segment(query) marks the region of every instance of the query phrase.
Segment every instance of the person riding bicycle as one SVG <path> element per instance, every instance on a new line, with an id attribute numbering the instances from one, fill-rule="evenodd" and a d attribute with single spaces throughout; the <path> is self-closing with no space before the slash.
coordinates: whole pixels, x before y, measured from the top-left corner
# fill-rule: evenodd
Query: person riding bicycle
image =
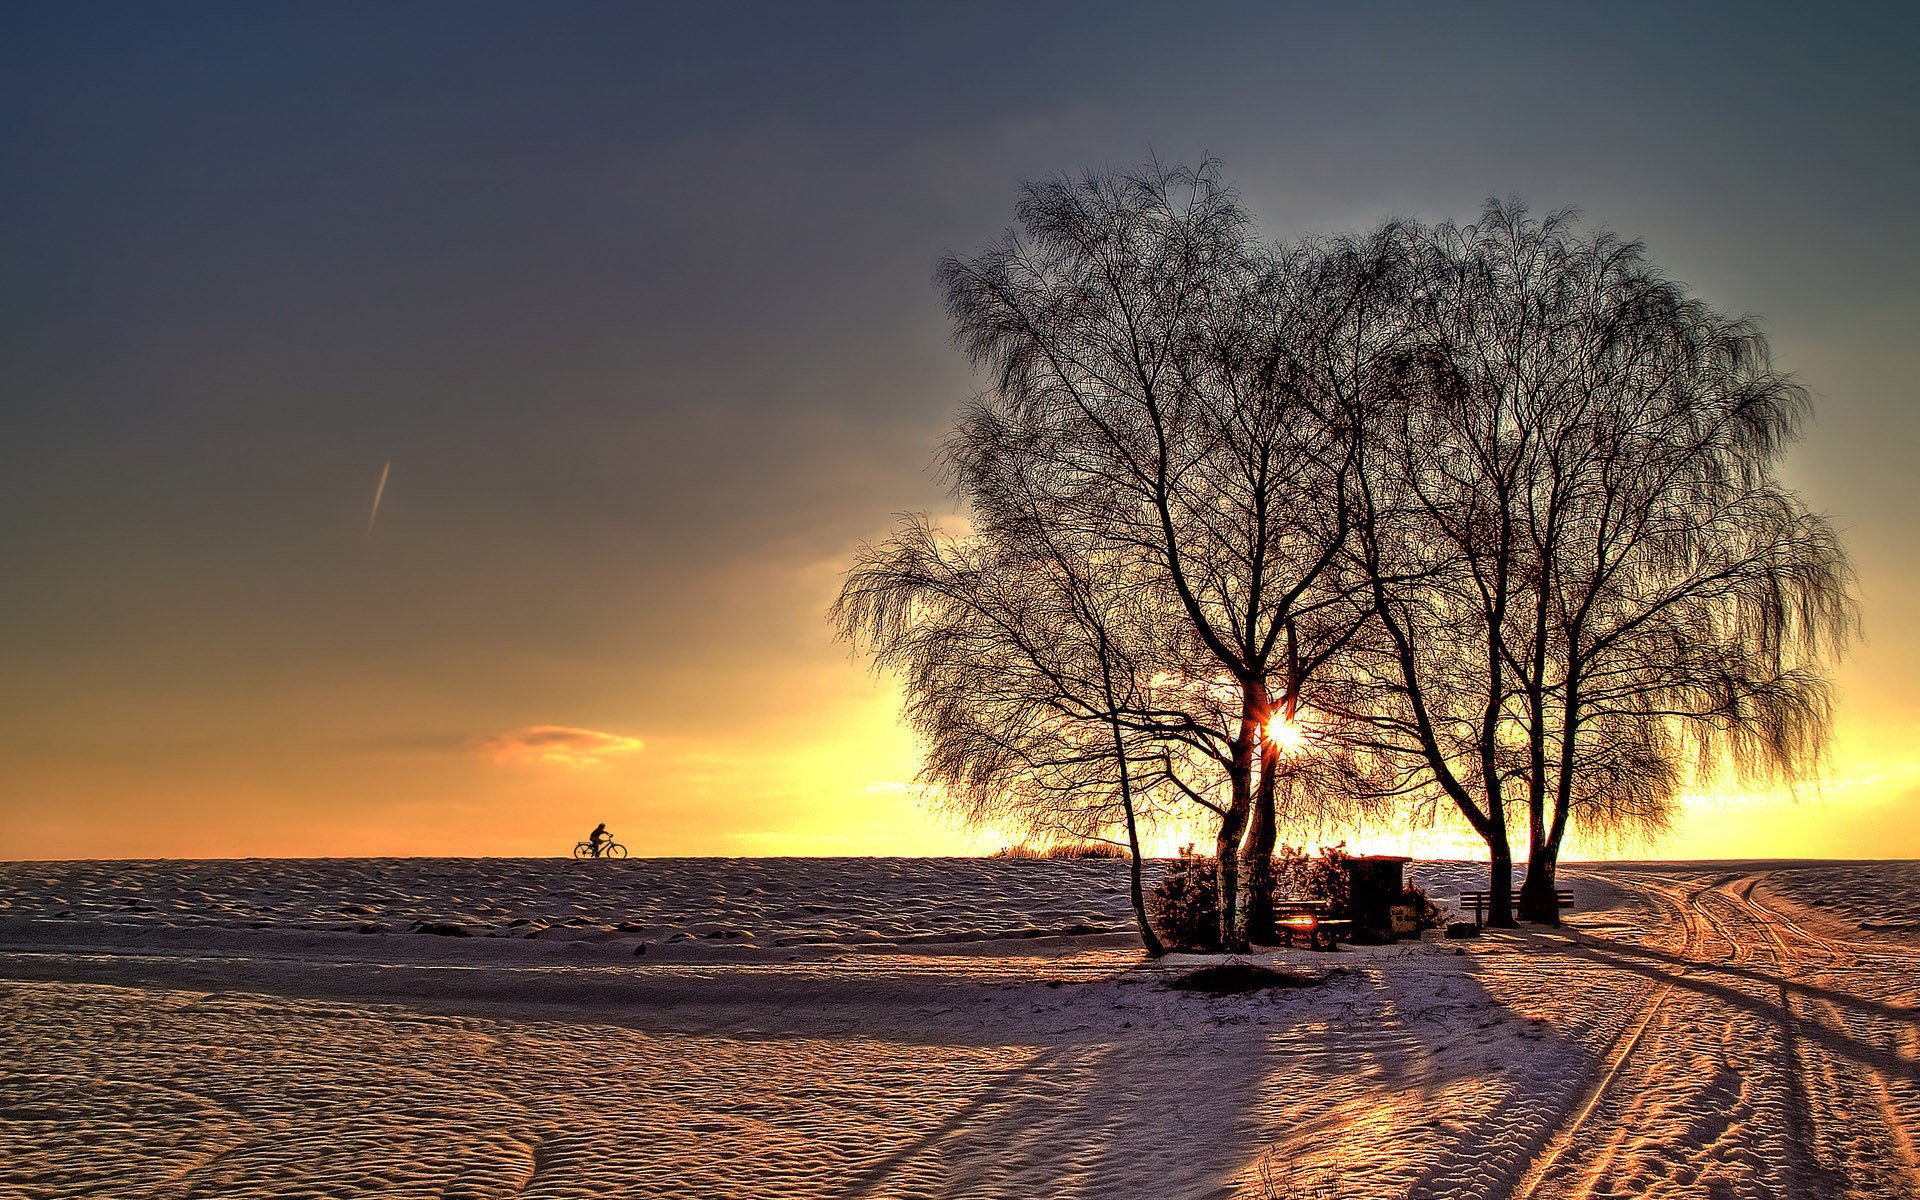
<path id="1" fill-rule="evenodd" d="M 601 822 L 594 829 L 587 840 L 594 856 L 598 857 L 603 852 L 605 845 L 613 841 L 612 835 L 608 831 L 605 823 Z"/>

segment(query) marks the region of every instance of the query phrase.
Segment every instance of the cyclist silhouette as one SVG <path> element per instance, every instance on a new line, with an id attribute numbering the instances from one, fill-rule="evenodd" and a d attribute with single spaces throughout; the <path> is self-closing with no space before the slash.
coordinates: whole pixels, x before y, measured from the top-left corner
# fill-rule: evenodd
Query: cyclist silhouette
<path id="1" fill-rule="evenodd" d="M 628 849 L 613 839 L 604 822 L 596 826 L 587 839 L 577 843 L 573 850 L 573 857 L 577 859 L 596 859 L 605 858 L 622 859 L 627 857 Z"/>

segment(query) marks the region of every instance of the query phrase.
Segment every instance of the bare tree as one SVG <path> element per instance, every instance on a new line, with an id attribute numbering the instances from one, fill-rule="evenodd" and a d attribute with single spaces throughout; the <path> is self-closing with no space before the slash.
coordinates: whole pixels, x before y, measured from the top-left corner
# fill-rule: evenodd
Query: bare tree
<path id="1" fill-rule="evenodd" d="M 1258 431 L 1246 440 L 1276 458 L 1303 457 L 1319 466 L 1317 494 L 1291 489 L 1275 496 L 1288 510 L 1276 523 L 1284 540 L 1326 553 L 1303 571 L 1297 550 L 1291 563 L 1304 586 L 1289 599 L 1283 617 L 1284 657 L 1273 661 L 1269 724 L 1291 737 L 1268 736 L 1262 743 L 1259 780 L 1243 846 L 1243 925 L 1250 938 L 1272 937 L 1273 850 L 1283 824 L 1301 830 L 1329 819 L 1375 815 L 1379 789 L 1362 785 L 1373 776 L 1372 764 L 1353 754 L 1354 742 L 1340 722 L 1340 674 L 1322 669 L 1347 659 L 1371 612 L 1371 593 L 1364 577 L 1344 570 L 1352 507 L 1348 494 L 1357 464 L 1369 384 L 1397 358 L 1400 323 L 1392 305 L 1397 230 L 1390 226 L 1367 237 L 1306 238 L 1265 253 L 1249 314 L 1213 352 L 1255 385 L 1241 390 L 1256 401 L 1249 407 L 1270 410 L 1281 428 Z M 1319 435 L 1312 447 L 1288 441 L 1305 430 Z"/>
<path id="2" fill-rule="evenodd" d="M 1380 637 L 1362 671 L 1372 750 L 1397 765 L 1405 793 L 1448 800 L 1489 845 L 1495 919 L 1507 920 L 1510 889 L 1509 806 L 1525 812 L 1530 862 L 1522 908 L 1528 919 L 1557 920 L 1553 872 L 1570 820 L 1601 836 L 1659 827 L 1680 789 L 1728 771 L 1796 776 L 1812 769 L 1825 736 L 1828 708 L 1820 661 L 1843 644 L 1853 620 L 1847 563 L 1832 529 L 1774 481 L 1771 468 L 1807 410 L 1804 389 L 1771 367 L 1765 342 L 1748 321 L 1725 318 L 1657 272 L 1638 245 L 1579 232 L 1572 213 L 1534 220 L 1512 202 L 1489 204 L 1477 226 L 1404 227 L 1398 291 L 1405 322 L 1400 364 L 1373 389 L 1356 511 L 1355 559 L 1372 583 Z"/>
<path id="3" fill-rule="evenodd" d="M 1153 705 L 1153 646 L 1137 638 L 1155 622 L 1142 618 L 1122 553 L 1036 508 L 1019 518 L 1001 512 L 994 536 L 944 536 L 923 517 L 904 518 L 886 543 L 862 548 L 831 615 L 844 636 L 871 651 L 877 668 L 899 671 L 907 687 L 907 718 L 927 748 L 920 778 L 970 823 L 1007 823 L 1028 831 L 1096 840 L 1119 828 L 1130 855 L 1130 897 L 1144 946 L 1154 956 L 1165 950 L 1145 914 L 1141 822 L 1168 772 L 1167 756 L 1139 728 Z"/>
<path id="4" fill-rule="evenodd" d="M 1277 830 L 1408 801 L 1417 815 L 1454 810 L 1488 845 L 1495 921 L 1511 920 L 1511 822 L 1528 828 L 1527 916 L 1554 920 L 1553 871 L 1569 826 L 1604 837 L 1658 828 L 1680 790 L 1726 772 L 1800 776 L 1817 760 L 1829 716 L 1822 666 L 1852 628 L 1848 568 L 1834 532 L 1772 478 L 1773 464 L 1807 410 L 1804 389 L 1772 368 L 1759 333 L 1702 305 L 1611 234 L 1582 235 L 1570 213 L 1533 221 L 1517 203 L 1489 204 L 1478 226 L 1389 224 L 1371 234 L 1264 246 L 1212 163 L 1088 174 L 1025 186 L 1013 230 L 972 256 L 945 258 L 937 270 L 958 343 L 990 380 L 947 438 L 942 456 L 974 528 L 968 539 L 944 539 L 918 519 L 863 554 L 834 612 L 843 632 L 906 676 L 909 716 L 930 747 L 925 776 L 969 817 L 1093 831 L 1124 828 L 1138 858 L 1139 806 L 1197 805 L 1214 820 L 1223 946 L 1266 933 Z M 1299 719 L 1315 731 L 1293 748 L 1277 735 Z"/>
<path id="5" fill-rule="evenodd" d="M 1018 207 L 1019 228 L 969 259 L 949 258 L 938 269 L 958 340 L 976 364 L 991 369 L 992 387 L 964 415 L 949 448 L 997 444 L 1011 428 L 1030 449 L 1026 472 L 1047 495 L 1105 513 L 1115 538 L 1138 555 L 1139 586 L 1155 590 L 1193 658 L 1185 665 L 1192 693 L 1230 689 L 1237 709 L 1222 765 L 1228 782 L 1215 837 L 1225 946 L 1244 945 L 1248 898 L 1240 887 L 1242 854 L 1263 874 L 1271 858 L 1273 792 L 1259 787 L 1261 765 L 1274 766 L 1265 735 L 1279 703 L 1294 703 L 1313 669 L 1359 625 L 1335 564 L 1344 533 L 1353 422 L 1336 383 L 1344 370 L 1325 348 L 1353 325 L 1352 304 L 1323 293 L 1324 282 L 1362 277 L 1326 267 L 1328 256 L 1315 246 L 1273 252 L 1255 243 L 1244 214 L 1212 163 L 1193 171 L 1155 167 L 1029 184 Z M 1299 653 L 1285 656 L 1290 630 Z"/>

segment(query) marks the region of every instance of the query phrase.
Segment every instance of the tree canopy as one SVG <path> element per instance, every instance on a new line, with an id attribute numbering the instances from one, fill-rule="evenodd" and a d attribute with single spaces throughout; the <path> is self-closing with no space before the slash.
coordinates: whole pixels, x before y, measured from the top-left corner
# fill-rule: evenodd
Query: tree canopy
<path id="1" fill-rule="evenodd" d="M 916 514 L 859 555 L 832 614 L 841 632 L 903 680 L 908 719 L 928 750 L 922 780 L 964 819 L 1127 839 L 1138 863 L 1142 821 L 1195 816 L 1214 826 L 1223 946 L 1263 934 L 1277 830 L 1383 812 L 1455 813 L 1489 845 L 1497 919 L 1506 914 L 1510 818 L 1526 824 L 1531 868 L 1522 902 L 1552 901 L 1552 869 L 1569 826 L 1603 836 L 1658 828 L 1683 790 L 1730 771 L 1800 777 L 1816 764 L 1830 718 L 1824 669 L 1855 621 L 1847 562 L 1835 531 L 1774 478 L 1774 466 L 1809 411 L 1806 389 L 1776 368 L 1753 321 L 1726 317 L 1656 270 L 1640 245 L 1583 229 L 1572 213 L 1533 219 L 1519 202 L 1490 202 L 1475 225 L 1391 223 L 1365 233 L 1264 244 L 1215 164 L 1088 173 L 1024 186 L 1012 229 L 971 256 L 947 256 L 936 270 L 958 344 L 989 383 L 960 413 L 941 454 L 967 527 L 955 534 Z"/>

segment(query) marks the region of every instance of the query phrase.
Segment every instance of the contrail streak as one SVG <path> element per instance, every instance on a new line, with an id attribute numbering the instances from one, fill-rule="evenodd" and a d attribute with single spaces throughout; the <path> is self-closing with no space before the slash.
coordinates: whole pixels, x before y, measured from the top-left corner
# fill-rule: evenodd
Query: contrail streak
<path id="1" fill-rule="evenodd" d="M 371 537 L 391 467 L 391 460 L 387 460 L 384 464 L 376 489 L 368 525 L 367 536 Z"/>

